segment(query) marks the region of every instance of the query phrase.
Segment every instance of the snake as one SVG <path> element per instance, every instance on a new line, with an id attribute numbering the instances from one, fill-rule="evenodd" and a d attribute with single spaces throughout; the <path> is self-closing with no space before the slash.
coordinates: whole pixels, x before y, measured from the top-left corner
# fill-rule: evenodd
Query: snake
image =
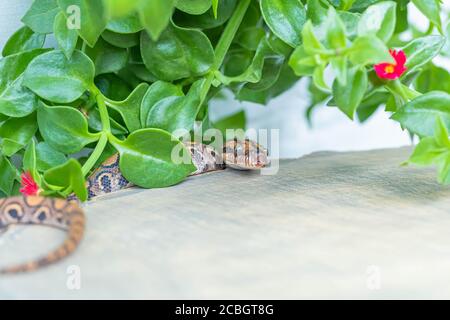
<path id="1" fill-rule="evenodd" d="M 63 199 L 35 196 L 19 196 L 0 199 L 0 234 L 6 232 L 11 225 L 30 225 L 45 226 L 63 230 L 67 235 L 63 243 L 46 255 L 32 261 L 14 266 L 0 268 L 0 275 L 17 274 L 34 271 L 62 260 L 72 254 L 78 247 L 84 235 L 86 222 L 85 214 L 79 202 L 74 198 Z M 242 140 L 235 139 L 226 142 L 221 152 L 217 152 L 212 146 L 195 142 L 184 142 L 185 147 L 189 151 L 196 170 L 189 175 L 194 176 L 223 170 L 227 167 L 238 170 L 259 170 L 269 165 L 268 154 L 267 150 L 255 142 L 248 139 Z M 120 154 L 114 154 L 97 168 L 88 178 L 86 184 L 88 192 L 88 201 L 98 197 L 122 190 L 135 186 L 123 176 L 120 170 Z"/>

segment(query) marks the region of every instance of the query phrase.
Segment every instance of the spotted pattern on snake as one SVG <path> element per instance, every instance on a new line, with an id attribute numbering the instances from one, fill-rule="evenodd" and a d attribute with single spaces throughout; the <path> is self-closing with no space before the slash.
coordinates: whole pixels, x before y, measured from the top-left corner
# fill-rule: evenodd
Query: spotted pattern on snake
<path id="1" fill-rule="evenodd" d="M 58 261 L 70 255 L 78 246 L 83 236 L 85 227 L 85 216 L 77 201 L 39 197 L 13 197 L 0 199 L 0 234 L 11 225 L 19 224 L 26 225 L 39 225 L 48 226 L 64 230 L 68 234 L 64 243 L 57 249 L 46 256 L 34 261 L 17 266 L 0 269 L 0 274 L 14 274 L 32 271 Z M 226 143 L 223 152 L 216 152 L 211 146 L 190 142 L 185 143 L 186 149 L 191 153 L 192 161 L 197 169 L 191 176 L 222 170 L 226 165 L 236 169 L 245 170 L 260 169 L 269 164 L 266 150 L 254 142 L 247 140 L 240 142 L 235 139 Z M 91 174 L 87 182 L 87 186 L 90 200 L 96 197 L 134 186 L 120 172 L 119 164 L 120 156 L 116 154 L 103 163 L 100 167 Z"/>
<path id="2" fill-rule="evenodd" d="M 91 174 L 87 182 L 88 194 L 88 200 L 104 195 L 126 189 L 134 186 L 121 174 L 119 166 L 120 160 L 120 156 L 116 154 L 107 160 L 95 171 Z M 216 153 L 214 149 L 210 146 L 192 142 L 184 142 L 185 146 L 190 153 L 193 163 L 197 170 L 189 175 L 193 176 L 203 174 L 209 172 L 218 171 L 225 168 L 222 153 Z"/>
<path id="3" fill-rule="evenodd" d="M 83 236 L 85 228 L 85 217 L 82 209 L 74 202 L 69 202 L 62 199 L 58 199 L 39 197 L 11 197 L 9 198 L 0 199 L 0 230 L 5 229 L 12 225 L 41 225 L 60 229 L 67 232 L 67 238 L 61 246 L 47 255 L 31 262 L 12 267 L 0 269 L 0 274 L 14 274 L 32 271 L 58 261 L 72 253 L 78 246 Z"/>

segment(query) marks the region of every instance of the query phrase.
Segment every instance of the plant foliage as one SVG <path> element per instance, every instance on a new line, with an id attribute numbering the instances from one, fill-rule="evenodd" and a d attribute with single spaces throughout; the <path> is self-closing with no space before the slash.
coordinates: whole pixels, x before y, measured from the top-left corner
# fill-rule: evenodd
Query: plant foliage
<path id="1" fill-rule="evenodd" d="M 289 89 L 302 77 L 310 79 L 311 106 L 307 115 L 322 101 L 338 108 L 351 119 L 367 120 L 382 105 L 402 127 L 422 139 L 409 162 L 419 164 L 436 164 L 439 168 L 439 182 L 450 183 L 450 151 L 448 133 L 450 126 L 450 75 L 448 71 L 433 64 L 432 59 L 440 54 L 450 56 L 447 36 L 450 29 L 442 15 L 441 0 L 408 1 L 341 0 L 35 0 L 22 19 L 24 26 L 14 33 L 3 48 L 0 68 L 0 194 L 7 196 L 18 193 L 21 173 L 27 171 L 38 182 L 45 195 L 67 196 L 73 192 L 86 200 L 85 179 L 103 159 L 115 152 L 121 153 L 121 169 L 128 179 L 141 187 L 164 187 L 179 183 L 194 170 L 193 164 L 175 164 L 170 161 L 171 150 L 182 144 L 170 134 L 176 129 L 192 130 L 195 119 L 208 128 L 213 126 L 208 117 L 208 105 L 222 89 L 231 91 L 238 100 L 264 104 Z M 394 80 L 378 78 L 373 65 L 395 63 L 389 49 L 402 50 L 406 55 L 406 72 Z M 415 5 L 430 21 L 427 33 L 420 33 L 407 22 L 407 10 Z M 245 127 L 245 114 L 240 113 L 216 122 L 219 129 Z M 54 47 L 44 40 L 51 34 L 55 37 Z M 324 74 L 333 74 L 332 82 Z"/>

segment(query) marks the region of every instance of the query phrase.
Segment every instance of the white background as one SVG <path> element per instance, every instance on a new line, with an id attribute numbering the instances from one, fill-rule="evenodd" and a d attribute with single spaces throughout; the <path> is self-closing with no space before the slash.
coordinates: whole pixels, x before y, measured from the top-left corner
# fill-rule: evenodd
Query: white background
<path id="1" fill-rule="evenodd" d="M 410 144 L 409 136 L 401 130 L 397 123 L 389 120 L 389 115 L 380 109 L 368 122 L 363 125 L 351 121 L 343 114 L 335 108 L 317 107 L 313 117 L 314 126 L 311 130 L 307 124 L 304 117 L 305 110 L 309 103 L 306 91 L 306 84 L 303 79 L 289 91 L 274 100 L 267 106 L 262 106 L 249 103 L 240 103 L 231 99 L 225 102 L 220 102 L 212 106 L 212 118 L 232 113 L 242 109 L 246 110 L 249 123 L 249 127 L 255 128 L 280 129 L 280 156 L 285 157 L 297 157 L 317 150 L 362 150 L 395 147 Z M 31 0 L 0 0 L 0 47 L 2 47 L 10 35 L 21 26 L 20 20 L 31 3 Z M 426 18 L 410 4 L 410 19 L 419 29 L 424 30 L 428 25 Z M 436 63 L 450 70 L 450 61 L 442 59 L 437 59 Z M 450 1 L 444 0 L 444 6 L 450 11 Z"/>

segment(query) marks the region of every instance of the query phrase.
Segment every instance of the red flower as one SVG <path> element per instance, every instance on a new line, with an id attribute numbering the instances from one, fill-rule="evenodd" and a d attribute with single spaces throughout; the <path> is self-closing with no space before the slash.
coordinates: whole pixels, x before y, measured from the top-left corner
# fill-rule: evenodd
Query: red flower
<path id="1" fill-rule="evenodd" d="M 21 175 L 21 184 L 22 188 L 20 190 L 21 193 L 26 196 L 36 196 L 39 194 L 40 190 L 38 185 L 34 180 L 30 173 L 31 172 L 26 172 Z"/>
<path id="2" fill-rule="evenodd" d="M 389 50 L 389 52 L 396 62 L 394 64 L 390 63 L 381 63 L 374 66 L 375 71 L 380 78 L 385 79 L 394 80 L 399 78 L 407 69 L 405 66 L 406 61 L 406 57 L 405 53 L 401 50 L 398 51 L 394 50 Z"/>

